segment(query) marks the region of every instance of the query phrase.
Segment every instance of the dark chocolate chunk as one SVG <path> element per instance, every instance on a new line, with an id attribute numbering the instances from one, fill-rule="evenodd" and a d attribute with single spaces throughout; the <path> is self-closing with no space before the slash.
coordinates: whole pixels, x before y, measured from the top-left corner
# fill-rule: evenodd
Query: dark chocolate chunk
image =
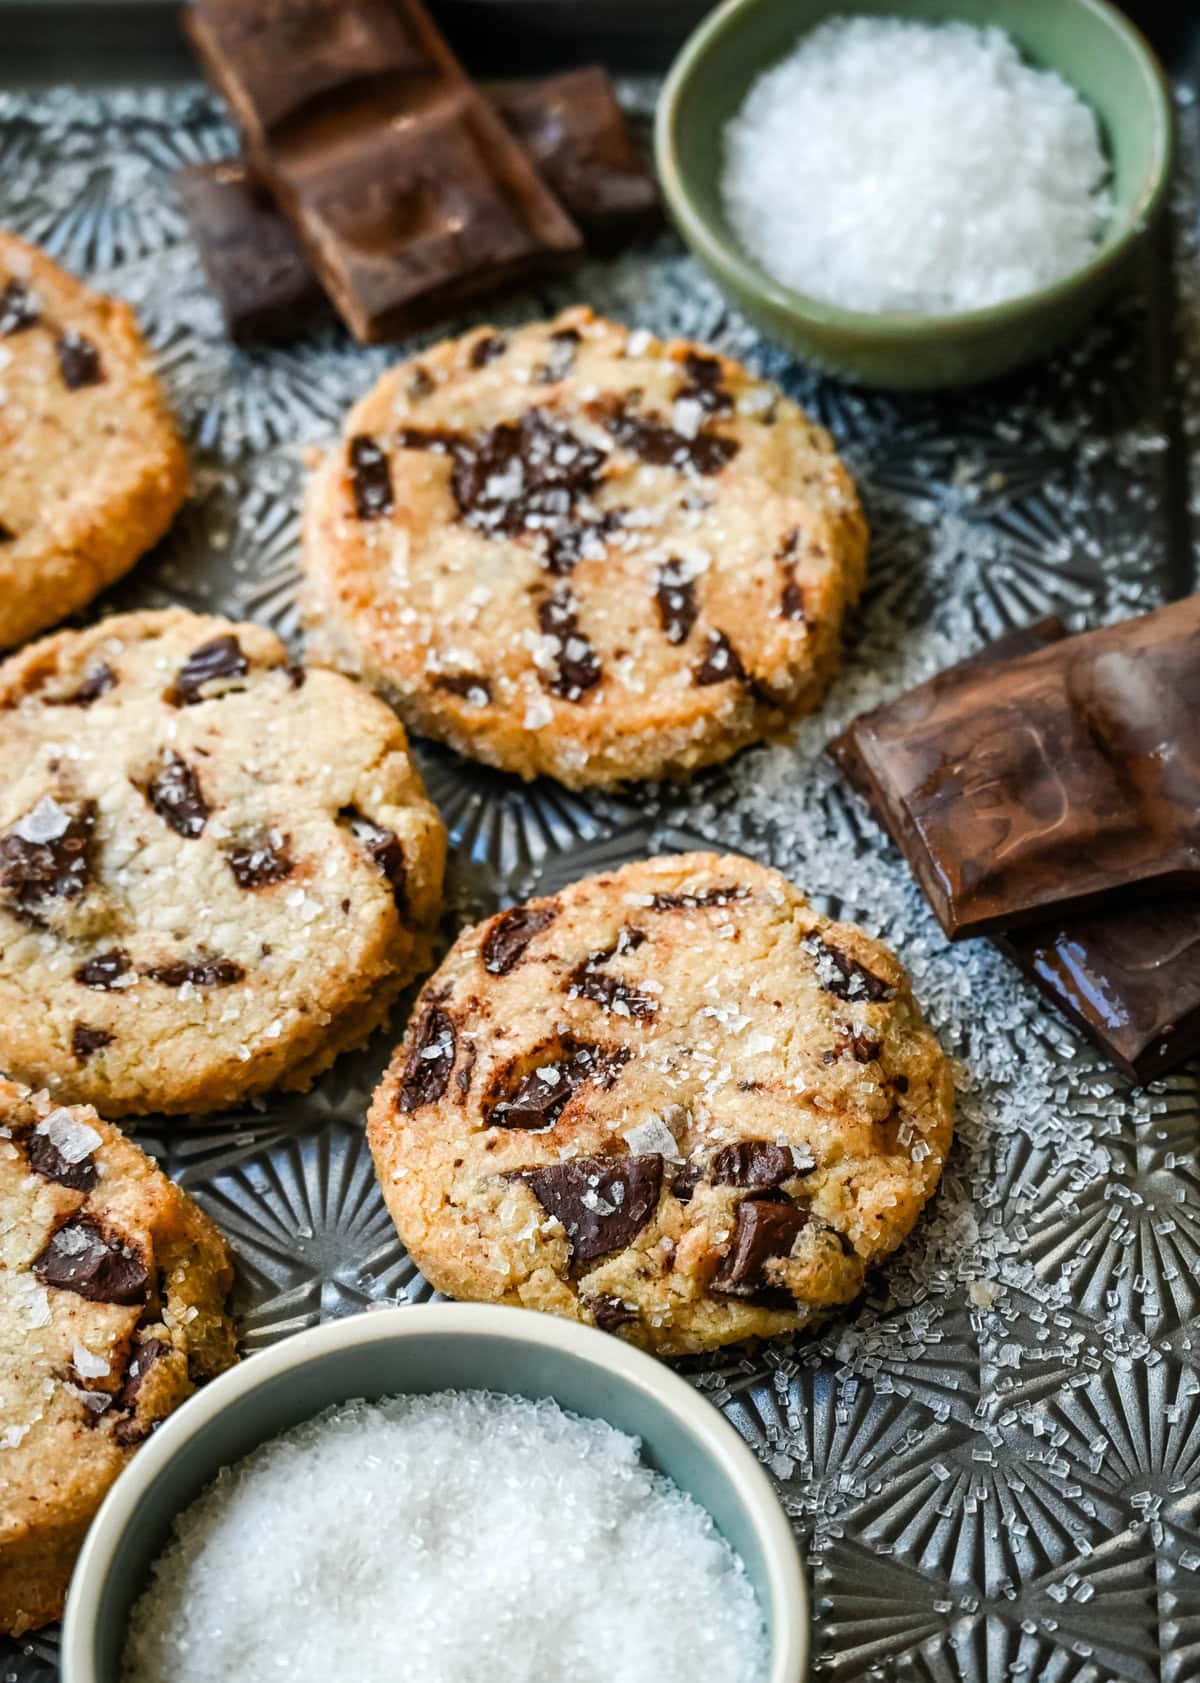
<path id="1" fill-rule="evenodd" d="M 74 331 L 67 331 L 57 340 L 56 349 L 61 377 L 69 390 L 76 390 L 103 383 L 104 375 L 99 353 L 94 344 L 84 336 Z"/>
<path id="2" fill-rule="evenodd" d="M 670 1183 L 670 1189 L 674 1196 L 682 1203 L 690 1202 L 696 1188 L 704 1178 L 703 1166 L 692 1159 L 674 1170 Z"/>
<path id="3" fill-rule="evenodd" d="M 807 620 L 804 593 L 795 576 L 794 566 L 789 566 L 785 571 L 784 585 L 780 601 L 780 612 L 785 619 L 799 623 Z"/>
<path id="4" fill-rule="evenodd" d="M 557 646 L 554 652 L 556 671 L 553 676 L 542 675 L 542 683 L 555 695 L 573 702 L 579 702 L 586 692 L 600 683 L 602 675 L 600 663 L 590 642 L 580 631 L 573 595 L 564 587 L 552 597 L 542 597 L 537 604 L 538 624 L 543 635 L 556 640 Z"/>
<path id="5" fill-rule="evenodd" d="M 0 519 L 0 544 L 7 544 L 15 541 L 17 535 Z"/>
<path id="6" fill-rule="evenodd" d="M 456 1056 L 457 1041 L 454 1023 L 448 1014 L 438 1006 L 427 1009 L 418 1026 L 401 1079 L 398 1101 L 399 1111 L 407 1113 L 440 1100 L 446 1092 Z"/>
<path id="7" fill-rule="evenodd" d="M 630 399 L 618 400 L 609 398 L 597 401 L 589 406 L 589 414 L 603 425 L 620 444 L 651 465 L 673 467 L 682 472 L 693 472 L 710 477 L 720 473 L 739 449 L 738 441 L 702 430 L 689 438 L 658 419 L 639 413 Z"/>
<path id="8" fill-rule="evenodd" d="M 523 957 L 528 945 L 533 938 L 552 923 L 557 913 L 557 907 L 551 903 L 538 906 L 515 906 L 494 917 L 482 946 L 482 958 L 485 969 L 492 975 L 508 975 Z"/>
<path id="9" fill-rule="evenodd" d="M 414 369 L 407 385 L 407 395 L 410 400 L 415 402 L 420 401 L 430 395 L 436 388 L 436 384 L 425 367 L 419 364 Z"/>
<path id="10" fill-rule="evenodd" d="M 356 516 L 361 520 L 381 518 L 391 513 L 395 507 L 389 459 L 374 438 L 364 434 L 358 434 L 349 441 L 349 459 Z"/>
<path id="11" fill-rule="evenodd" d="M 553 1126 L 576 1093 L 589 1083 L 603 1090 L 610 1087 L 630 1057 L 628 1048 L 611 1048 L 569 1042 L 558 1058 L 527 1073 L 507 1098 L 497 1102 L 488 1113 L 488 1125 L 543 1132 Z"/>
<path id="12" fill-rule="evenodd" d="M 652 173 L 632 142 L 608 75 L 600 67 L 587 67 L 526 83 L 508 83 L 491 86 L 487 91 L 506 122 L 534 160 L 540 174 L 573 217 L 589 235 L 605 244 L 659 220 L 659 198 Z"/>
<path id="13" fill-rule="evenodd" d="M 296 228 L 324 286 L 355 336 L 367 342 L 394 337 L 415 322 L 578 249 L 581 237 L 496 113 L 467 79 L 419 0 L 317 0 L 282 10 L 276 0 L 198 0 L 185 12 L 185 25 L 207 71 L 234 111 L 251 163 Z"/>
<path id="14" fill-rule="evenodd" d="M 211 811 L 205 800 L 197 774 L 185 760 L 171 749 L 164 754 L 144 792 L 148 804 L 176 833 L 192 840 L 201 835 Z"/>
<path id="15" fill-rule="evenodd" d="M 1179 891 L 1200 892 L 1200 598 L 1198 594 L 1131 620 L 1059 642 L 1007 662 L 979 664 L 947 688 L 926 688 L 858 723 L 854 742 L 874 795 L 944 929 L 952 939 L 1081 913 L 1104 902 L 1106 909 Z"/>
<path id="16" fill-rule="evenodd" d="M 105 694 L 112 690 L 117 681 L 116 675 L 106 663 L 100 663 L 89 670 L 82 681 L 74 690 L 63 696 L 54 698 L 56 704 L 88 707 Z"/>
<path id="17" fill-rule="evenodd" d="M 712 1279 L 712 1290 L 749 1298 L 771 1284 L 764 1270 L 771 1259 L 788 1257 L 798 1235 L 809 1219 L 807 1213 L 786 1202 L 747 1200 L 738 1205 L 732 1243 Z"/>
<path id="18" fill-rule="evenodd" d="M 73 1162 L 65 1158 L 48 1134 L 35 1128 L 22 1139 L 30 1169 L 39 1176 L 73 1190 L 86 1193 L 94 1189 L 98 1180 L 98 1170 L 92 1153 Z"/>
<path id="19" fill-rule="evenodd" d="M 482 368 L 505 354 L 508 348 L 507 338 L 499 334 L 489 334 L 478 340 L 472 347 L 469 358 L 470 365 L 477 369 Z"/>
<path id="20" fill-rule="evenodd" d="M 301 334 L 324 309 L 326 301 L 298 238 L 266 189 L 242 159 L 229 159 L 187 167 L 177 178 L 180 195 L 205 274 L 219 302 L 229 334 L 239 344 L 291 339 Z"/>
<path id="21" fill-rule="evenodd" d="M 150 1336 L 134 1346 L 125 1378 L 116 1400 L 119 1408 L 132 1409 L 146 1376 L 156 1362 L 171 1354 L 172 1346 L 166 1341 Z"/>
<path id="22" fill-rule="evenodd" d="M 677 390 L 676 397 L 694 400 L 706 412 L 712 414 L 727 413 L 733 409 L 732 398 L 722 385 L 723 369 L 718 358 L 690 351 L 683 360 L 687 379 Z"/>
<path id="23" fill-rule="evenodd" d="M 695 623 L 698 613 L 695 582 L 683 569 L 682 563 L 672 560 L 660 570 L 656 584 L 656 598 L 660 622 L 668 642 L 677 645 L 686 641 Z"/>
<path id="24" fill-rule="evenodd" d="M 150 1283 L 149 1274 L 140 1256 L 130 1247 L 86 1217 L 81 1216 L 68 1221 L 56 1230 L 32 1264 L 33 1272 L 45 1285 L 71 1291 L 89 1301 L 131 1306 L 146 1301 Z"/>
<path id="25" fill-rule="evenodd" d="M 663 1158 L 657 1153 L 619 1157 L 576 1158 L 519 1173 L 548 1214 L 558 1219 L 564 1228 L 573 1262 L 589 1262 L 630 1244 L 655 1213 L 663 1176 Z"/>
<path id="26" fill-rule="evenodd" d="M 377 824 L 352 806 L 341 809 L 340 818 L 347 823 L 353 836 L 362 846 L 391 885 L 397 907 L 403 915 L 407 908 L 406 884 L 407 880 L 406 860 L 402 843 L 395 832 Z"/>
<path id="27" fill-rule="evenodd" d="M 651 898 L 651 910 L 696 909 L 715 907 L 725 907 L 749 897 L 749 891 L 743 887 L 729 886 L 704 890 L 694 893 L 656 893 Z"/>
<path id="28" fill-rule="evenodd" d="M 709 634 L 704 656 L 694 675 L 694 682 L 699 686 L 707 686 L 730 681 L 744 681 L 746 674 L 738 654 L 724 633 L 713 629 Z"/>
<path id="29" fill-rule="evenodd" d="M 113 1042 L 115 1037 L 112 1032 L 77 1022 L 72 1031 L 72 1050 L 77 1062 L 84 1063 L 97 1051 L 102 1049 Z"/>
<path id="30" fill-rule="evenodd" d="M 645 942 L 644 931 L 626 928 L 621 931 L 616 943 L 609 948 L 593 953 L 573 970 L 570 980 L 570 995 L 589 999 L 618 1015 L 645 1020 L 657 1014 L 658 1002 L 654 997 L 623 982 L 603 968 L 614 958 L 635 950 Z"/>
<path id="31" fill-rule="evenodd" d="M 739 1141 L 722 1148 L 715 1155 L 710 1166 L 710 1177 L 715 1183 L 735 1186 L 753 1191 L 771 1190 L 798 1173 L 791 1149 L 766 1140 L 755 1139 Z"/>
<path id="32" fill-rule="evenodd" d="M 587 1298 L 583 1300 L 584 1306 L 591 1311 L 596 1326 L 602 1331 L 613 1332 L 622 1325 L 638 1320 L 638 1311 L 612 1295 L 603 1295 L 595 1298 Z"/>
<path id="33" fill-rule="evenodd" d="M 191 652 L 180 670 L 168 698 L 181 705 L 189 705 L 202 699 L 200 691 L 213 680 L 244 676 L 249 671 L 248 661 L 235 634 L 223 634 L 199 646 Z"/>
<path id="34" fill-rule="evenodd" d="M 817 934 L 813 933 L 805 937 L 801 944 L 814 960 L 819 984 L 823 990 L 847 1002 L 865 1001 L 878 1002 L 893 998 L 895 991 L 894 987 Z"/>
<path id="35" fill-rule="evenodd" d="M 283 844 L 276 844 L 266 835 L 258 835 L 229 845 L 226 849 L 226 860 L 239 886 L 247 890 L 255 890 L 274 885 L 290 877 L 295 867 Z"/>
<path id="36" fill-rule="evenodd" d="M 432 681 L 435 689 L 461 696 L 475 706 L 491 705 L 492 697 L 491 683 L 485 675 L 471 672 L 436 673 Z"/>
<path id="37" fill-rule="evenodd" d="M 602 559 L 607 553 L 607 539 L 624 525 L 625 510 L 609 509 L 599 514 L 573 509 L 570 514 L 547 529 L 545 561 L 548 572 L 556 576 L 567 576 L 582 559 Z"/>
<path id="38" fill-rule="evenodd" d="M 76 899 L 84 893 L 90 878 L 88 852 L 96 815 L 95 802 L 59 802 L 47 795 L 0 837 L 0 888 L 18 915 L 36 924 L 53 901 Z"/>
<path id="39" fill-rule="evenodd" d="M 20 281 L 11 278 L 0 293 L 0 337 L 9 336 L 37 325 L 41 319 L 40 311 L 29 289 Z"/>
<path id="40" fill-rule="evenodd" d="M 246 970 L 238 963 L 222 956 L 188 961 L 175 961 L 161 965 L 147 967 L 145 974 L 153 981 L 171 988 L 179 988 L 187 984 L 197 987 L 221 987 L 233 985 L 244 979 Z"/>
<path id="41" fill-rule="evenodd" d="M 580 333 L 573 328 L 555 330 L 549 337 L 549 350 L 545 362 L 534 369 L 533 378 L 540 383 L 556 383 L 568 377 L 574 368 L 581 339 Z"/>
<path id="42" fill-rule="evenodd" d="M 93 956 L 74 971 L 74 979 L 85 986 L 96 990 L 109 991 L 121 985 L 123 977 L 132 977 L 132 967 L 129 953 L 125 949 L 114 948 Z"/>

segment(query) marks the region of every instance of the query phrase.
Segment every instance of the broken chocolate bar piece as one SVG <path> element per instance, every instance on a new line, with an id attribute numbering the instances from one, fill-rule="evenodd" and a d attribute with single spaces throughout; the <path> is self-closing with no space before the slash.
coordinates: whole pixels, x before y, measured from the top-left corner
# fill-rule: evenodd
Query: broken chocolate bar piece
<path id="1" fill-rule="evenodd" d="M 186 28 L 212 82 L 229 102 L 246 144 L 248 158 L 297 232 L 328 295 L 356 337 L 369 343 L 394 337 L 432 314 L 578 250 L 581 236 L 494 110 L 466 77 L 419 0 L 195 0 L 185 14 Z"/>
<path id="2" fill-rule="evenodd" d="M 179 192 L 202 265 L 219 302 L 230 337 L 239 344 L 287 340 L 301 334 L 326 307 L 326 300 L 299 240 L 265 188 L 241 159 L 231 159 L 187 167 L 178 177 Z"/>
<path id="3" fill-rule="evenodd" d="M 588 67 L 534 81 L 497 83 L 486 90 L 508 126 L 528 151 L 542 177 L 590 239 L 605 241 L 657 223 L 661 206 L 653 175 L 633 144 L 609 77 L 601 67 Z"/>
<path id="4" fill-rule="evenodd" d="M 1134 1080 L 1145 1083 L 1170 1072 L 1200 1050 L 1200 894 L 1180 894 L 1161 901 L 995 935 L 996 944 Z"/>
<path id="5" fill-rule="evenodd" d="M 1138 618 L 1061 641 L 1003 664 L 979 666 L 965 682 L 908 697 L 897 718 L 889 709 L 860 722 L 855 743 L 874 798 L 950 939 L 1156 898 L 1175 890 L 1200 892 L 1200 594 Z"/>
<path id="6" fill-rule="evenodd" d="M 1169 900 L 1088 914 L 992 935 L 995 942 L 1050 999 L 1084 1030 L 1131 1079 L 1144 1083 L 1166 1074 L 1200 1050 L 1200 895 L 1177 895 Z M 942 695 L 971 680 L 980 667 L 1013 659 L 1066 636 L 1062 622 L 1049 618 L 1005 636 L 911 692 L 854 721 L 827 749 L 851 784 L 867 799 L 876 818 L 886 826 L 886 816 L 874 802 L 870 780 L 858 754 L 858 730 L 869 720 L 875 728 L 898 729 L 909 714 L 921 717 L 931 688 Z"/>

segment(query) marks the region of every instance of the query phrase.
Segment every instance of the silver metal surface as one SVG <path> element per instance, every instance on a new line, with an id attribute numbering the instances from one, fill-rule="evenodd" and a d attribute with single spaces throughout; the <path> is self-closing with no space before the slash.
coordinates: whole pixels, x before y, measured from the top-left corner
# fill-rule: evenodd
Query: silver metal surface
<path id="1" fill-rule="evenodd" d="M 1163 260 L 1148 276 L 1156 310 L 1134 298 L 1109 315 L 1077 353 L 997 388 L 944 400 L 857 394 L 805 371 L 753 334 L 665 233 L 655 245 L 496 305 L 495 319 L 513 322 L 579 299 L 628 322 L 710 340 L 776 378 L 832 428 L 863 488 L 874 532 L 868 593 L 830 702 L 787 746 L 756 750 L 688 785 L 596 799 L 514 781 L 422 746 L 421 760 L 453 836 L 450 927 L 513 899 L 656 848 L 702 844 L 735 847 L 785 870 L 825 909 L 857 918 L 895 945 L 959 1070 L 958 1138 L 939 1194 L 912 1239 L 856 1306 L 809 1340 L 689 1364 L 688 1372 L 745 1435 L 774 1477 L 816 1581 L 818 1663 L 831 1678 L 963 1683 L 1185 1683 L 1200 1677 L 1200 1092 L 1194 1070 L 1135 1093 L 984 943 L 948 948 L 905 867 L 819 759 L 821 745 L 853 712 L 1034 616 L 1058 611 L 1075 626 L 1131 614 L 1188 585 L 1187 435 L 1170 422 L 1171 391 L 1194 394 L 1194 360 L 1170 388 Z M 225 342 L 170 184 L 176 167 L 233 149 L 226 118 L 204 91 L 189 89 L 0 95 L 0 220 L 137 305 L 195 455 L 195 497 L 167 540 L 103 606 L 177 602 L 261 620 L 293 636 L 297 502 L 306 444 L 323 439 L 397 351 L 357 349 L 333 328 L 299 347 L 247 356 Z M 237 1306 L 250 1350 L 334 1315 L 431 1294 L 400 1246 L 378 1195 L 361 1125 L 369 1094 L 400 1024 L 365 1052 L 340 1061 L 313 1092 L 203 1124 L 148 1126 L 139 1136 L 222 1224 L 238 1256 Z M 2 1683 L 50 1683 L 54 1633 L 0 1649 Z M 1179 306 L 1184 338 L 1200 339 L 1195 290 Z M 1195 201 L 1185 183 L 1181 229 L 1191 239 Z M 645 113 L 652 87 L 625 90 Z"/>

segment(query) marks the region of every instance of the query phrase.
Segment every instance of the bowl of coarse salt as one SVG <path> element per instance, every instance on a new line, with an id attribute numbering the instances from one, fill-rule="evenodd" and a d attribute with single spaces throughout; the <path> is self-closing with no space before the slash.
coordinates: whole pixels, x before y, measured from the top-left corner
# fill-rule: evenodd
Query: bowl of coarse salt
<path id="1" fill-rule="evenodd" d="M 866 384 L 902 388 L 940 388 L 986 379 L 1040 356 L 1071 337 L 1124 277 L 1165 198 L 1172 150 L 1172 102 L 1161 68 L 1139 32 L 1106 0 L 762 0 L 727 0 L 696 30 L 672 67 L 657 109 L 655 157 L 674 222 L 698 258 L 752 322 L 822 365 Z"/>
<path id="2" fill-rule="evenodd" d="M 423 1683 L 527 1683 L 536 1678 L 596 1683 L 803 1683 L 810 1648 L 807 1592 L 794 1537 L 765 1472 L 718 1410 L 663 1364 L 608 1335 L 534 1312 L 490 1306 L 440 1304 L 361 1314 L 296 1335 L 252 1357 L 199 1392 L 159 1428 L 118 1479 L 89 1531 L 70 1589 L 63 1628 L 62 1683 L 259 1683 L 278 1676 L 292 1683 L 394 1683 L 399 1675 Z"/>

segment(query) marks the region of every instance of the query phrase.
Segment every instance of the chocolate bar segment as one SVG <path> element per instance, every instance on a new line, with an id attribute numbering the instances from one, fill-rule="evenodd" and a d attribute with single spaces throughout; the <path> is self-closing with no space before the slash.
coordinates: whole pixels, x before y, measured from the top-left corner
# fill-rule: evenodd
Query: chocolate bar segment
<path id="1" fill-rule="evenodd" d="M 1166 901 L 1110 910 L 992 935 L 996 945 L 1132 1079 L 1145 1083 L 1168 1073 L 1200 1050 L 1200 895 L 1177 895 Z M 858 750 L 858 732 L 864 725 L 884 734 L 900 729 L 908 716 L 923 717 L 931 694 L 943 696 L 971 682 L 982 667 L 1017 658 L 1066 636 L 1062 622 L 1049 618 L 1005 636 L 911 692 L 856 720 L 827 749 L 849 782 L 864 796 L 878 821 L 888 826 Z"/>
<path id="2" fill-rule="evenodd" d="M 185 14 L 186 27 L 210 78 L 232 107 L 252 164 L 297 232 L 327 293 L 356 337 L 367 343 L 394 337 L 424 318 L 580 248 L 580 234 L 490 105 L 468 80 L 418 0 L 196 0 Z"/>
<path id="3" fill-rule="evenodd" d="M 1200 892 L 1200 595 L 1132 620 L 1060 642 L 1012 661 L 981 667 L 966 681 L 911 697 L 898 718 L 889 712 L 861 722 L 855 742 L 874 796 L 948 936 L 955 939 L 1108 905 L 1155 898 L 1175 889 Z"/>
<path id="4" fill-rule="evenodd" d="M 540 174 L 589 238 L 603 242 L 655 224 L 660 216 L 660 203 L 654 177 L 633 143 L 607 73 L 595 65 L 535 81 L 494 83 L 486 91 L 505 121 L 532 158 Z"/>
<path id="5" fill-rule="evenodd" d="M 231 338 L 241 344 L 295 338 L 326 308 L 326 300 L 301 244 L 286 219 L 278 211 L 270 194 L 241 160 L 231 159 L 187 168 L 177 177 L 180 196 L 205 273 L 219 302 Z"/>

